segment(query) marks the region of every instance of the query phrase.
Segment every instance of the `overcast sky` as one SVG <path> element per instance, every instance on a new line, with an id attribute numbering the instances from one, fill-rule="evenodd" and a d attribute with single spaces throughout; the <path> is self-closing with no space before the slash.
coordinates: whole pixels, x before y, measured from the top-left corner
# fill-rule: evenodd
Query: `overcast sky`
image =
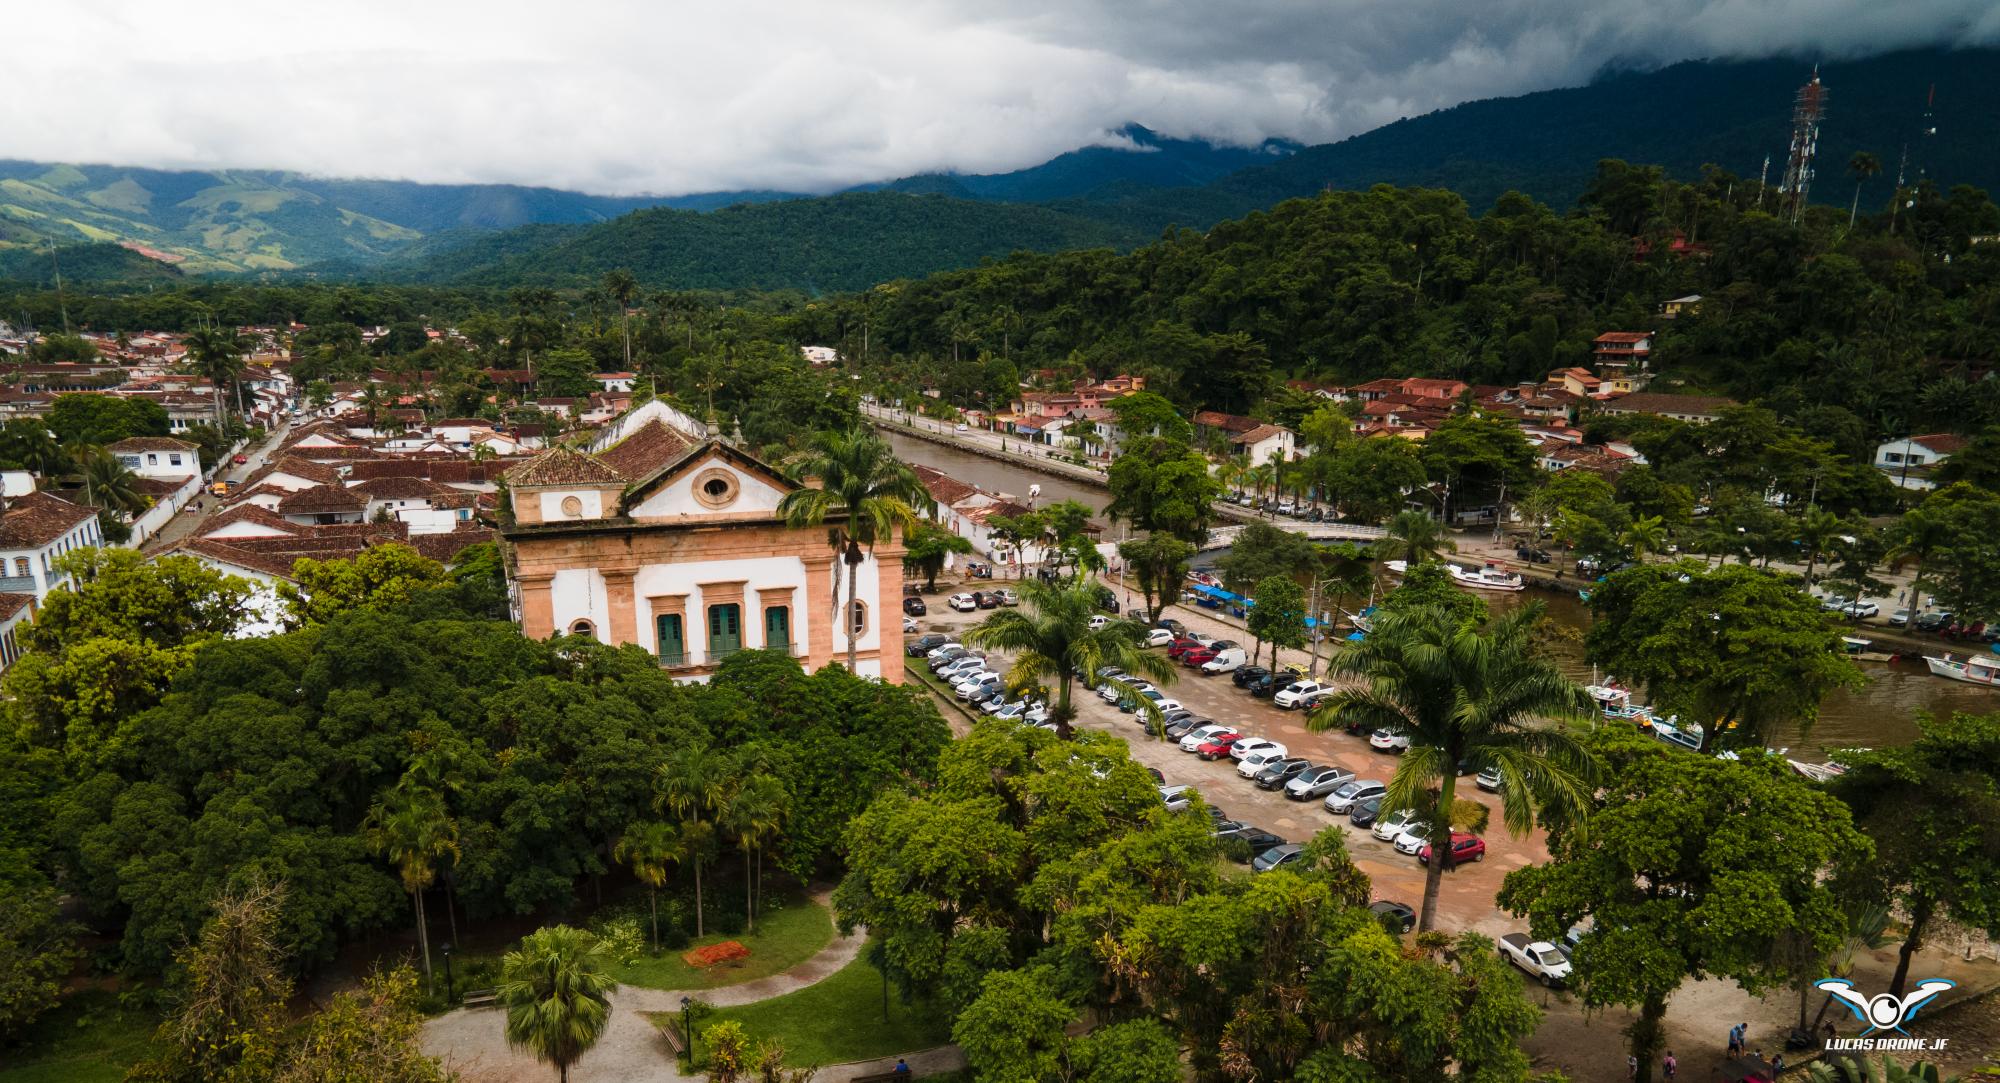
<path id="1" fill-rule="evenodd" d="M 735 188 L 818 190 L 932 170 L 999 171 L 1033 164 L 1131 121 L 1171 134 L 1250 144 L 1274 135 L 1321 143 L 1457 102 L 1584 82 L 1608 60 L 1645 64 L 1708 56 L 1850 56 L 1923 43 L 2000 43 L 2000 5 L 1988 0 L 736 0 L 298 0 L 12 0 L 5 15 L 11 42 L 0 70 L 0 157 L 196 168 L 267 167 L 334 175 L 539 184 L 604 193 L 669 194 Z"/>

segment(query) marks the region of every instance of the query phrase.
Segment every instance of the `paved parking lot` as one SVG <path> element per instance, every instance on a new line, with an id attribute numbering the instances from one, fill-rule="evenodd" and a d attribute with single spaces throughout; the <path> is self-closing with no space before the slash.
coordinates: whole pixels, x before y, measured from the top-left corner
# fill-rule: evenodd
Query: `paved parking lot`
<path id="1" fill-rule="evenodd" d="M 1396 853 L 1390 844 L 1326 812 L 1320 800 L 1297 802 L 1258 788 L 1235 773 L 1235 760 L 1204 761 L 1172 744 L 1151 739 L 1133 715 L 1124 714 L 1094 695 L 1080 697 L 1079 725 L 1116 734 L 1128 740 L 1134 759 L 1159 769 L 1170 783 L 1189 783 L 1230 818 L 1245 821 L 1300 843 L 1332 823 L 1346 829 L 1349 852 L 1375 885 L 1375 897 L 1416 905 L 1421 901 L 1424 869 L 1413 857 Z M 1183 666 L 1178 680 L 1164 690 L 1197 714 L 1285 744 L 1290 753 L 1324 764 L 1338 764 L 1363 779 L 1390 780 L 1398 758 L 1369 748 L 1365 738 L 1348 736 L 1342 729 L 1310 734 L 1302 712 L 1282 710 L 1237 688 L 1227 675 L 1207 677 Z M 1472 929 L 1494 936 L 1521 928 L 1522 922 L 1495 910 L 1493 899 L 1506 872 L 1548 858 L 1540 831 L 1519 839 L 1505 833 L 1496 796 L 1478 791 L 1468 775 L 1460 780 L 1459 795 L 1486 803 L 1493 809 L 1486 860 L 1447 871 L 1443 884 L 1439 923 L 1446 930 Z M 983 614 L 954 614 L 943 604 L 950 591 L 927 597 L 932 612 L 918 621 L 922 631 L 953 633 L 976 622 Z M 1195 629 L 1240 639 L 1240 633 L 1200 611 L 1176 607 L 1170 614 Z"/>

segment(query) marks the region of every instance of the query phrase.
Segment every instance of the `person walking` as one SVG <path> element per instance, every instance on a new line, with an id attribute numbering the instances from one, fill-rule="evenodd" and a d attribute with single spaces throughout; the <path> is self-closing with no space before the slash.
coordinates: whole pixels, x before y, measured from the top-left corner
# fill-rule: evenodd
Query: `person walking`
<path id="1" fill-rule="evenodd" d="M 1669 1049 L 1664 1056 L 1662 1064 L 1664 1076 L 1667 1080 L 1673 1080 L 1677 1074 L 1678 1062 L 1673 1052 Z"/>
<path id="2" fill-rule="evenodd" d="M 1636 1055 L 1628 1055 L 1628 1079 L 1638 1079 L 1639 1062 Z"/>
<path id="3" fill-rule="evenodd" d="M 1748 1023 L 1740 1023 L 1730 1029 L 1727 1044 L 1727 1057 L 1732 1060 L 1738 1059 L 1742 1056 L 1744 1043 Z"/>
<path id="4" fill-rule="evenodd" d="M 1771 1077 L 1775 1080 L 1779 1077 L 1784 1069 L 1784 1059 L 1782 1055 L 1782 1050 L 1773 1054 L 1771 1062 Z"/>

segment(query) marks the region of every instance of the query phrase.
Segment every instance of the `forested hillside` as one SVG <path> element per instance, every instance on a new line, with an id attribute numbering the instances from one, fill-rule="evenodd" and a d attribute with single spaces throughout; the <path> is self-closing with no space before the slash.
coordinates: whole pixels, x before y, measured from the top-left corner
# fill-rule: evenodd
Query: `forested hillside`
<path id="1" fill-rule="evenodd" d="M 21 248 L 0 250 L 0 279 L 41 287 L 53 286 L 58 270 L 65 284 L 98 288 L 128 288 L 178 284 L 187 278 L 177 267 L 118 245 L 109 243 L 66 247 L 53 254 L 45 249 Z"/>
<path id="2" fill-rule="evenodd" d="M 1658 169 L 1612 161 L 1603 166 L 1567 216 L 1515 194 L 1478 217 L 1450 191 L 1380 188 L 1294 200 L 1199 234 L 1188 230 L 1123 255 L 1103 251 L 1020 255 L 987 266 L 902 282 L 813 307 L 800 317 L 800 340 L 838 343 L 867 363 L 892 382 L 1002 400 L 1016 375 L 1033 368 L 1142 373 L 1183 407 L 1251 411 L 1289 376 L 1346 382 L 1391 375 L 1441 376 L 1494 385 L 1541 378 L 1554 368 L 1588 362 L 1591 338 L 1604 331 L 1662 328 L 1653 356 L 1672 387 L 1828 407 L 1855 441 L 1867 434 L 2000 423 L 2000 382 L 1980 379 L 2000 356 L 2000 246 L 1970 241 L 2000 231 L 2000 212 L 1981 191 L 1920 188 L 1906 210 L 1863 215 L 1851 230 L 1845 208 L 1815 207 L 1797 228 L 1758 210 L 1754 187 L 1666 182 Z M 1697 312 L 1668 322 L 1657 315 L 1660 301 L 1688 294 L 1706 295 Z M 954 354 L 982 358 L 980 366 L 949 364 Z M 1676 236 L 1693 239 L 1693 250 L 1672 251 Z"/>
<path id="3" fill-rule="evenodd" d="M 886 279 L 965 266 L 1020 250 L 1051 250 L 1130 245 L 1145 238 L 1133 230 L 1037 206 L 976 201 L 885 191 L 731 207 L 707 213 L 656 208 L 583 229 L 544 226 L 494 235 L 416 261 L 380 268 L 380 277 L 414 281 L 498 285 L 587 283 L 614 267 L 628 269 L 645 283 L 683 288 L 799 289 L 811 292 L 861 289 Z"/>

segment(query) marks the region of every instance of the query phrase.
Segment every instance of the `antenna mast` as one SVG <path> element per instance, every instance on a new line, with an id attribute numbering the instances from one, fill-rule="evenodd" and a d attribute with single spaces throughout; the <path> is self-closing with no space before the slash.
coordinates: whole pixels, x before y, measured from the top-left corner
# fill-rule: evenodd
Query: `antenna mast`
<path id="1" fill-rule="evenodd" d="M 1796 96 L 1786 174 L 1780 188 L 1782 217 L 1794 224 L 1800 220 L 1808 200 L 1809 189 L 1813 176 L 1819 129 L 1828 95 L 1815 66 L 1811 80 L 1801 88 Z"/>

